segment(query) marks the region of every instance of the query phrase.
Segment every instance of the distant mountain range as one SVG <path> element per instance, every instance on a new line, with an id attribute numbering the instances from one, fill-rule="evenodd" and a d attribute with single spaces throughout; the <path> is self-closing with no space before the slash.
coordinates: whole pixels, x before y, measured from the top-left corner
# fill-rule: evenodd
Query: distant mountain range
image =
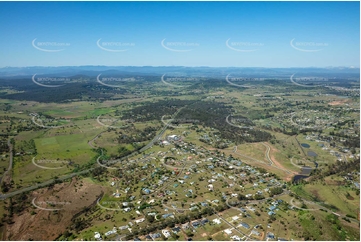
<path id="1" fill-rule="evenodd" d="M 277 78 L 288 77 L 293 74 L 312 75 L 318 76 L 323 75 L 339 77 L 347 75 L 349 77 L 355 77 L 360 75 L 360 68 L 346 67 L 310 68 L 278 68 L 232 67 L 196 67 L 174 66 L 158 66 L 156 67 L 150 66 L 76 66 L 48 67 L 42 66 L 35 66 L 33 67 L 8 67 L 0 68 L 0 78 L 9 78 L 30 77 L 34 75 L 62 76 L 63 77 L 80 75 L 91 76 L 96 76 L 100 74 L 105 75 L 114 75 L 118 76 L 125 75 L 127 76 L 132 75 L 157 76 L 166 74 L 169 75 L 175 74 L 176 75 L 199 76 L 210 77 L 223 77 L 229 75 L 239 75 L 251 77 L 268 78 Z"/>

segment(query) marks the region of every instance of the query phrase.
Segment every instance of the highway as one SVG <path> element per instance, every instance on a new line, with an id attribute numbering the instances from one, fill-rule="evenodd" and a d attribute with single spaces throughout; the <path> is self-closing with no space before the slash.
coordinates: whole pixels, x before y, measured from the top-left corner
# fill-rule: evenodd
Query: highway
<path id="1" fill-rule="evenodd" d="M 145 146 L 141 149 L 140 148 L 139 152 L 142 152 L 146 150 L 151 147 L 154 143 L 155 142 L 159 140 L 159 139 L 164 133 L 168 127 L 168 126 L 172 126 L 170 124 L 171 121 L 167 123 L 163 122 L 165 123 L 165 125 L 155 137 Z M 178 114 L 184 107 L 183 107 L 179 109 L 172 115 L 171 120 L 174 119 Z"/>
<path id="2" fill-rule="evenodd" d="M 73 177 L 79 175 L 86 173 L 94 169 L 95 168 L 91 168 L 86 170 L 62 176 L 57 179 L 52 179 L 38 184 L 23 188 L 19 189 L 15 191 L 4 194 L 0 194 L 0 199 L 3 200 L 7 198 L 12 197 L 19 194 L 33 190 L 49 185 L 55 181 L 56 180 L 60 180 L 62 181 Z"/>
<path id="3" fill-rule="evenodd" d="M 5 194 L 0 194 L 0 199 L 3 200 L 7 198 L 12 197 L 16 195 L 43 187 L 49 185 L 55 181 L 55 179 L 50 179 L 50 180 L 34 185 L 16 190 Z M 123 159 L 139 153 L 144 151 L 151 147 L 152 147 L 153 143 L 157 141 L 164 133 L 168 127 L 167 123 L 160 131 L 148 144 L 138 151 L 132 153 L 127 156 L 122 158 Z M 57 180 L 65 180 L 73 177 L 79 175 L 86 173 L 94 169 L 95 168 L 91 168 L 86 170 L 78 172 L 65 175 L 58 178 Z M 10 159 L 9 166 L 8 170 L 4 173 L 3 178 L 6 174 L 6 173 L 10 171 L 12 167 L 13 159 L 12 151 L 13 147 L 9 138 L 8 143 L 10 150 Z M 93 148 L 97 148 L 90 143 L 100 136 L 104 131 L 103 131 L 88 142 L 88 145 Z M 173 118 L 185 107 L 182 107 L 173 114 L 172 117 Z"/>

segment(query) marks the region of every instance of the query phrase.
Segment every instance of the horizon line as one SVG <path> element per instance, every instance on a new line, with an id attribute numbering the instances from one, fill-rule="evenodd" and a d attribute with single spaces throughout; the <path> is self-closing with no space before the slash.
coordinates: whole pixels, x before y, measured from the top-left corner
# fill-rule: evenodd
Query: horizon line
<path id="1" fill-rule="evenodd" d="M 152 68 L 159 67 L 175 67 L 196 68 L 273 68 L 271 69 L 282 68 L 286 69 L 289 68 L 318 68 L 322 69 L 333 68 L 343 68 L 356 69 L 360 69 L 360 67 L 352 66 L 325 66 L 323 67 L 319 66 L 297 67 L 298 66 L 288 67 L 273 67 L 253 66 L 254 67 L 246 66 L 241 67 L 239 66 L 195 66 L 173 65 L 138 65 L 140 66 L 134 65 L 72 65 L 50 66 L 46 66 L 38 65 L 36 66 L 6 66 L 0 67 L 0 69 L 9 68 L 31 68 L 38 67 L 51 68 L 72 67 L 154 67 Z"/>

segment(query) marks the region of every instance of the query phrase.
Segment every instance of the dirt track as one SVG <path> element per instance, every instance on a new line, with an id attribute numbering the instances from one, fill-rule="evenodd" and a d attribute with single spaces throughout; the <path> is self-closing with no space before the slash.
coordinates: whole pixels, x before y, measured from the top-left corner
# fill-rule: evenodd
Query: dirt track
<path id="1" fill-rule="evenodd" d="M 286 169 L 275 157 L 274 153 L 279 152 L 278 150 L 268 143 L 266 143 L 270 148 L 270 153 L 269 151 L 270 158 L 277 167 L 284 169 Z M 292 172 L 285 178 L 287 182 L 288 181 L 291 181 L 293 176 L 297 173 L 293 172 Z"/>

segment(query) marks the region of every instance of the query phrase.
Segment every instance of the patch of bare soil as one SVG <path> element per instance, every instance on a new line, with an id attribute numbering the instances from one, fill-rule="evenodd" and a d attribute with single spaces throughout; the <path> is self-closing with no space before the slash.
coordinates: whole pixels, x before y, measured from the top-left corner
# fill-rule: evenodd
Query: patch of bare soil
<path id="1" fill-rule="evenodd" d="M 56 184 L 53 188 L 43 188 L 30 193 L 29 198 L 29 206 L 24 209 L 20 214 L 14 214 L 13 222 L 15 223 L 6 225 L 5 233 L 3 238 L 6 240 L 39 240 L 54 240 L 60 235 L 65 232 L 67 227 L 71 225 L 73 216 L 83 211 L 84 207 L 88 207 L 94 205 L 96 201 L 103 191 L 101 186 L 96 184 L 88 183 L 83 180 L 77 180 L 75 178 L 69 183 Z"/>
<path id="2" fill-rule="evenodd" d="M 332 106 L 341 105 L 347 102 L 348 101 L 346 98 L 345 100 L 335 101 L 333 101 L 329 103 L 328 104 Z"/>
<path id="3" fill-rule="evenodd" d="M 275 158 L 274 153 L 279 152 L 279 151 L 267 142 L 267 144 L 270 148 L 270 150 L 269 154 L 270 158 L 276 166 L 280 168 L 285 169 L 285 167 Z M 297 173 L 294 172 L 290 172 L 292 173 L 288 174 L 284 177 L 286 181 L 291 181 L 293 176 Z"/>
<path id="4" fill-rule="evenodd" d="M 311 193 L 317 200 L 321 200 L 321 198 L 317 190 L 312 190 Z"/>
<path id="5" fill-rule="evenodd" d="M 281 164 L 279 161 L 278 162 L 274 155 L 275 152 L 277 152 L 279 151 L 268 143 L 266 144 L 270 147 L 270 151 L 269 154 L 271 159 L 276 166 L 280 168 L 285 169 Z"/>

